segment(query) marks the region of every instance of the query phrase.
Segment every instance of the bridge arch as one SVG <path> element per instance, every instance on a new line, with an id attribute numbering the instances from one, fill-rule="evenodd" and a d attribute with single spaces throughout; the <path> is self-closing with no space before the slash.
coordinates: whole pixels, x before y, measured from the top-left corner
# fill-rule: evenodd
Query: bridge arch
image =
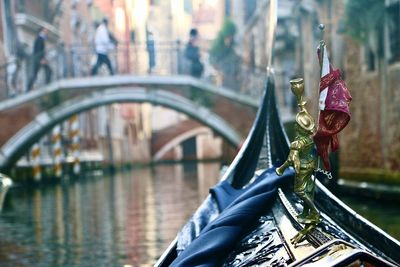
<path id="1" fill-rule="evenodd" d="M 170 151 L 170 150 L 184 141 L 201 134 L 207 134 L 209 133 L 209 129 L 203 126 L 199 127 L 197 127 L 193 129 L 187 131 L 179 135 L 174 137 L 174 138 L 164 145 L 154 154 L 153 159 L 154 161 L 158 161 L 162 159 L 164 155 Z"/>
<path id="2" fill-rule="evenodd" d="M 43 112 L 36 116 L 34 120 L 19 131 L 3 145 L 0 151 L 0 171 L 7 173 L 12 166 L 26 151 L 30 147 L 39 139 L 56 125 L 73 115 L 100 106 L 116 103 L 132 102 L 141 103 L 146 102 L 170 108 L 183 113 L 207 126 L 234 146 L 238 146 L 241 140 L 240 136 L 227 122 L 217 115 L 206 108 L 197 105 L 193 102 L 181 96 L 169 92 L 158 90 L 148 90 L 141 88 L 133 87 L 135 88 L 110 89 L 100 92 L 95 92 L 83 98 L 72 99 L 61 104 L 48 111 Z"/>

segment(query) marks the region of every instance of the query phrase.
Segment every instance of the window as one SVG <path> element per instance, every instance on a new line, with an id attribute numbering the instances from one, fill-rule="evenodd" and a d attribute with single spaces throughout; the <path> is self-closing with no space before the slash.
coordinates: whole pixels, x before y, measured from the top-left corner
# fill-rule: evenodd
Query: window
<path id="1" fill-rule="evenodd" d="M 192 12 L 192 1 L 190 0 L 184 0 L 184 11 L 189 14 L 193 13 Z"/>
<path id="2" fill-rule="evenodd" d="M 225 0 L 225 15 L 226 17 L 230 17 L 231 15 L 231 0 Z"/>
<path id="3" fill-rule="evenodd" d="M 387 19 L 389 35 L 389 63 L 400 61 L 400 1 L 388 1 L 391 2 L 386 8 L 387 12 Z"/>
<path id="4" fill-rule="evenodd" d="M 247 22 L 253 15 L 256 9 L 257 5 L 257 0 L 246 0 L 245 9 L 245 21 Z"/>
<path id="5" fill-rule="evenodd" d="M 372 49 L 367 45 L 364 48 L 364 52 L 365 64 L 367 69 L 366 70 L 371 72 L 376 70 L 376 64 L 375 55 Z"/>

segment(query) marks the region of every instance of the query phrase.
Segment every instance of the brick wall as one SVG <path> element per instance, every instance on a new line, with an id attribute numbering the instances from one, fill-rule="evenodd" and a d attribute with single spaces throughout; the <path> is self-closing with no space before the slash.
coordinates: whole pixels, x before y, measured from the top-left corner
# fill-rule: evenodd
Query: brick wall
<path id="1" fill-rule="evenodd" d="M 25 104 L 17 108 L 3 112 L 0 117 L 0 123 L 1 127 L 0 136 L 0 146 L 2 146 L 13 136 L 20 130 L 29 123 L 33 120 L 38 113 L 38 109 L 35 105 L 31 104 Z"/>
<path id="2" fill-rule="evenodd" d="M 342 168 L 382 168 L 391 170 L 400 169 L 400 108 L 399 104 L 400 98 L 400 93 L 398 86 L 400 82 L 400 64 L 388 66 L 386 88 L 384 88 L 383 75 L 381 70 L 377 70 L 372 72 L 363 70 L 363 65 L 361 55 L 361 46 L 349 38 L 346 40 L 347 50 L 347 54 L 345 58 L 345 64 L 346 82 L 353 98 L 351 105 L 352 119 L 346 129 L 342 132 L 340 137 L 341 141 L 340 159 Z"/>
<path id="3" fill-rule="evenodd" d="M 389 66 L 388 71 L 389 75 L 388 80 L 388 88 L 386 100 L 388 98 L 387 107 L 388 125 L 386 135 L 388 139 L 388 160 L 387 164 L 390 169 L 400 170 L 400 87 L 399 89 L 400 81 L 400 61 L 396 65 Z"/>

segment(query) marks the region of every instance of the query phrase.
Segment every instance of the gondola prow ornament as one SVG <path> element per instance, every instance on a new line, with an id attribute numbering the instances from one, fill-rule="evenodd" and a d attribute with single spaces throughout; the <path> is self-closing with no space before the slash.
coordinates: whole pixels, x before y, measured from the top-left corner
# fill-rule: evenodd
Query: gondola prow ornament
<path id="1" fill-rule="evenodd" d="M 321 70 L 319 106 L 320 110 L 318 118 L 318 127 L 316 127 L 314 120 L 305 107 L 306 102 L 303 100 L 304 82 L 301 78 L 290 81 L 292 91 L 296 97 L 300 110 L 297 114 L 295 128 L 296 136 L 294 141 L 290 145 L 290 150 L 288 158 L 283 165 L 276 169 L 277 175 L 282 175 L 284 170 L 291 165 L 295 170 L 294 191 L 303 202 L 303 212 L 296 217 L 300 223 L 304 224 L 304 228 L 294 237 L 290 241 L 295 245 L 302 241 L 307 234 L 314 229 L 321 220 L 321 217 L 313 201 L 314 196 L 315 180 L 313 175 L 317 168 L 317 158 L 316 154 L 320 157 L 326 169 L 330 171 L 329 150 L 334 151 L 339 149 L 338 134 L 348 123 L 350 119 L 349 103 L 352 99 L 346 85 L 341 77 L 341 72 L 330 64 L 325 43 L 322 37 L 317 52 Z M 323 37 L 324 25 L 320 23 L 319 28 Z M 312 152 L 315 146 L 317 154 Z"/>
<path id="2" fill-rule="evenodd" d="M 286 161 L 275 170 L 278 175 L 282 175 L 285 169 L 291 166 L 295 169 L 294 191 L 303 202 L 303 211 L 297 218 L 299 222 L 304 224 L 307 226 L 301 232 L 292 239 L 292 243 L 296 244 L 302 240 L 306 233 L 315 227 L 320 221 L 320 215 L 313 201 L 314 189 L 314 182 L 313 175 L 317 166 L 317 158 L 314 149 L 315 145 L 313 140 L 313 136 L 316 129 L 314 120 L 305 107 L 306 103 L 303 99 L 304 86 L 304 82 L 302 78 L 298 78 L 290 81 L 292 91 L 296 97 L 300 111 L 296 114 L 295 131 L 295 138 L 293 142 L 291 142 L 289 155 Z"/>

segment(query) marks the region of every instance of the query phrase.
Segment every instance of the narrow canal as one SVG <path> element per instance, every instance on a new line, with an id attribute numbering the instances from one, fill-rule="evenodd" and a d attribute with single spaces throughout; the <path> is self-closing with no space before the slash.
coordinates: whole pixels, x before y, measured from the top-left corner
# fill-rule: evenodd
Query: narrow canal
<path id="1" fill-rule="evenodd" d="M 152 168 L 136 169 L 112 176 L 94 175 L 72 182 L 65 182 L 61 184 L 28 189 L 24 188 L 13 188 L 7 197 L 4 208 L 0 216 L 0 266 L 41 266 L 45 267 L 68 266 L 151 266 L 171 242 L 180 228 L 196 209 L 208 193 L 208 189 L 218 181 L 220 167 L 220 163 L 195 163 L 187 164 L 158 165 Z M 400 239 L 400 217 L 395 206 L 386 205 L 384 212 L 390 216 L 383 215 L 381 205 L 359 201 L 355 198 L 344 199 L 359 212 L 379 225 L 394 236 Z"/>
<path id="2" fill-rule="evenodd" d="M 367 198 L 356 196 L 350 196 L 346 195 L 346 196 L 339 197 L 354 210 L 365 218 L 372 222 L 386 232 L 398 240 L 400 240 L 400 212 L 399 205 L 398 201 L 387 201 L 378 200 L 371 198 Z"/>
<path id="3" fill-rule="evenodd" d="M 174 238 L 178 230 L 197 208 L 208 193 L 208 189 L 218 181 L 220 167 L 220 163 L 159 165 L 153 168 L 136 169 L 123 173 L 119 173 L 112 177 L 99 175 L 85 178 L 79 181 L 32 189 L 11 189 L 0 217 L 0 266 L 41 266 L 45 267 L 68 266 L 115 266 L 132 265 L 151 266 Z"/>

